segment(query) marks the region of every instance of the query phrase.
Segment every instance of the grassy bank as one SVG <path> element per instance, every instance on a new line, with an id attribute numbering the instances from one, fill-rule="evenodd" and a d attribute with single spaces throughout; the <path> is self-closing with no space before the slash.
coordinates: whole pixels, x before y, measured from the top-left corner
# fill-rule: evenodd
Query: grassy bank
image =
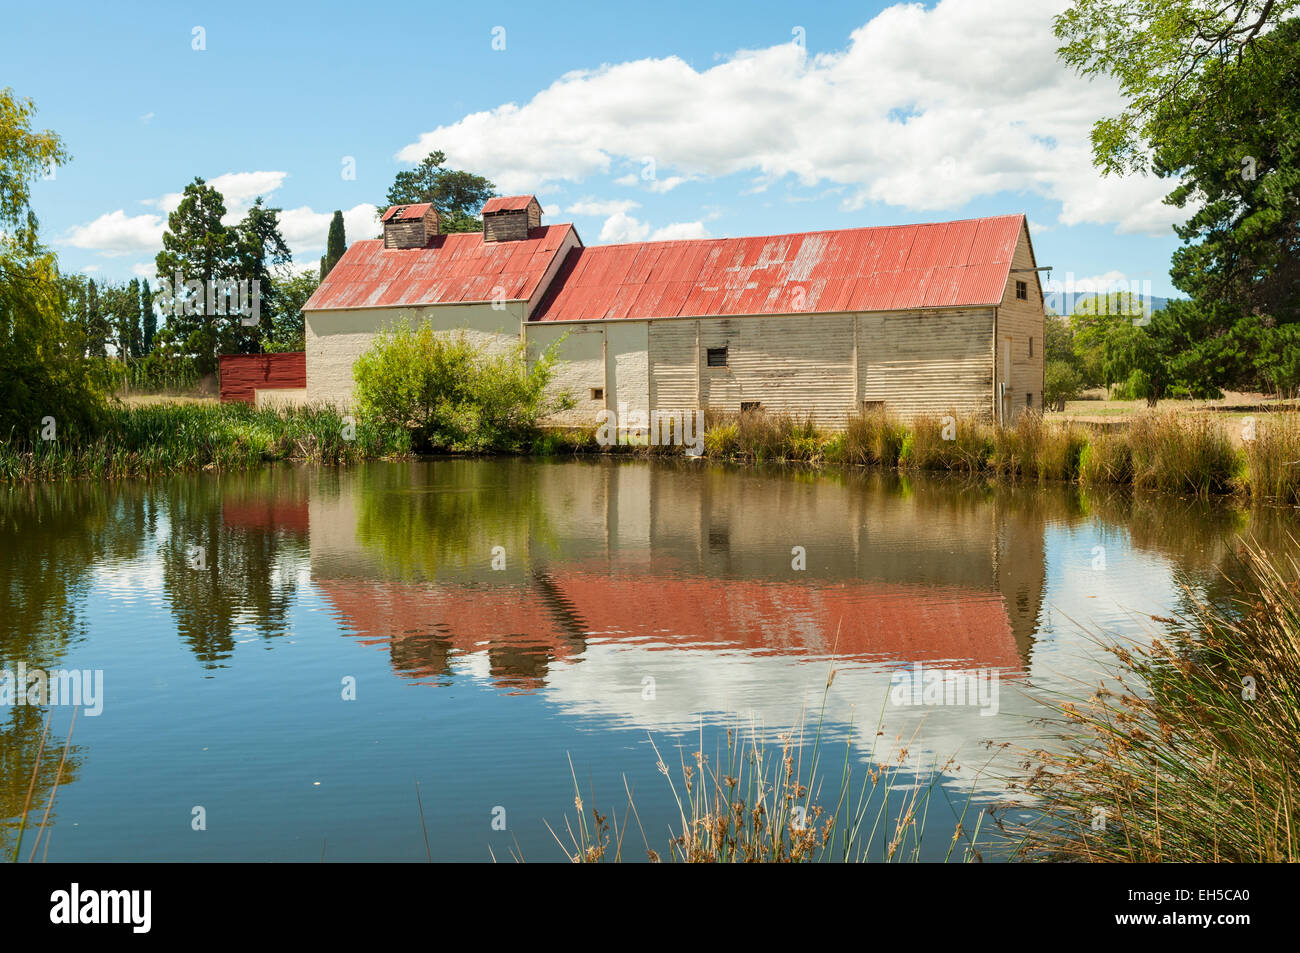
<path id="1" fill-rule="evenodd" d="M 1165 413 L 1136 416 L 1124 429 L 1101 429 L 1024 413 L 1013 427 L 1000 428 L 981 420 L 956 416 L 919 418 L 906 423 L 881 413 L 854 417 L 843 431 L 829 431 L 788 415 L 755 413 L 707 417 L 702 454 L 709 459 L 753 463 L 780 461 L 832 466 L 874 466 L 921 471 L 958 471 L 1021 480 L 1062 480 L 1088 485 L 1119 485 L 1201 496 L 1228 492 L 1294 505 L 1300 504 L 1300 412 L 1282 412 L 1259 417 L 1248 440 L 1234 442 L 1227 423 L 1205 415 Z M 108 410 L 98 431 L 92 436 L 0 441 L 0 481 L 141 476 L 187 470 L 248 468 L 267 462 L 289 460 L 335 464 L 410 454 L 413 440 L 409 431 L 356 414 L 355 421 L 330 406 L 258 410 L 242 405 L 172 403 L 118 406 Z M 494 429 L 486 428 L 470 442 L 484 452 L 518 452 L 522 447 L 536 455 L 616 451 L 680 456 L 686 448 L 676 445 L 600 447 L 592 430 L 514 432 L 504 444 Z"/>
<path id="2" fill-rule="evenodd" d="M 907 423 L 881 413 L 852 418 L 844 431 L 828 431 L 786 415 L 752 413 L 707 419 L 702 451 L 706 458 L 740 462 L 786 461 L 827 465 L 863 465 L 925 471 L 956 471 L 1027 480 L 1059 480 L 1091 485 L 1119 485 L 1201 496 L 1232 492 L 1289 504 L 1300 504 L 1300 412 L 1281 412 L 1259 417 L 1246 440 L 1235 441 L 1228 428 L 1241 425 L 1198 415 L 1165 412 L 1135 416 L 1123 429 L 1104 429 L 1025 413 L 1013 427 L 999 427 L 981 420 L 956 416 L 918 418 Z M 549 433 L 537 446 L 543 452 L 594 452 L 602 449 L 590 432 Z M 628 446 L 609 449 L 645 453 L 684 453 L 682 446 Z"/>
<path id="3" fill-rule="evenodd" d="M 345 417 L 333 408 L 309 408 L 289 410 L 256 409 L 240 404 L 154 404 L 142 406 L 120 406 L 107 410 L 97 434 L 78 438 L 57 434 L 55 440 L 0 440 L 0 481 L 45 480 L 63 478 L 110 478 L 209 469 L 232 470 L 285 460 L 339 464 L 406 453 L 410 442 L 404 432 Z"/>
<path id="4" fill-rule="evenodd" d="M 1031 752 L 1029 762 L 1036 767 L 1025 787 L 1043 800 L 1043 820 L 1016 834 L 1020 859 L 1140 862 L 1294 862 L 1300 859 L 1300 604 L 1300 567 L 1293 562 L 1277 565 L 1260 548 L 1250 547 L 1242 555 L 1248 575 L 1234 606 L 1197 604 L 1177 635 L 1140 648 L 1113 647 L 1120 674 L 1116 683 L 1085 700 L 1051 702 L 1056 714 L 1071 723 L 1054 751 Z"/>

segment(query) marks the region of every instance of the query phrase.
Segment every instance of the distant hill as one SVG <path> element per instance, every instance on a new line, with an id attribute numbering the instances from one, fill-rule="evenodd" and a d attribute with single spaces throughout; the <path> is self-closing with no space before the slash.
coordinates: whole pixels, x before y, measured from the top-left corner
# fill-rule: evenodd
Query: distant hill
<path id="1" fill-rule="evenodd" d="M 1080 292 L 1069 296 L 1059 293 L 1055 295 L 1051 291 L 1044 293 L 1048 313 L 1068 317 L 1077 312 L 1088 313 L 1139 314 L 1144 311 L 1142 295 L 1134 295 L 1128 292 L 1116 292 L 1107 294 Z M 1151 312 L 1163 310 L 1171 299 L 1152 295 L 1149 299 Z"/>

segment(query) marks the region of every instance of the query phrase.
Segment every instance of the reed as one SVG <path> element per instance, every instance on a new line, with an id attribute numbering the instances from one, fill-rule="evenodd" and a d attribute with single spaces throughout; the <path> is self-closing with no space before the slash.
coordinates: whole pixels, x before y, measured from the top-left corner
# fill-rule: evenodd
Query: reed
<path id="1" fill-rule="evenodd" d="M 252 467 L 266 462 L 289 460 L 333 464 L 349 463 L 371 458 L 402 455 L 409 452 L 409 438 L 401 431 L 347 418 L 332 406 L 319 406 L 288 409 L 256 409 L 243 405 L 158 404 L 114 407 L 106 413 L 101 431 L 91 438 L 73 439 L 58 436 L 52 441 L 8 439 L 0 442 L 0 480 L 9 482 L 83 477 L 98 479 L 156 475 L 170 472 L 207 469 L 226 470 Z"/>
<path id="2" fill-rule="evenodd" d="M 952 762 L 916 774 L 904 769 L 907 748 L 875 760 L 855 790 L 851 770 L 858 757 L 846 737 L 842 763 L 837 757 L 828 771 L 823 766 L 822 721 L 806 733 L 803 718 L 798 724 L 776 736 L 774 745 L 754 723 L 733 723 L 726 728 L 725 747 L 706 754 L 702 736 L 699 748 L 671 767 L 651 737 L 656 766 L 668 786 L 675 816 L 662 852 L 649 842 L 629 787 L 621 823 L 614 809 L 605 814 L 585 803 L 573 767 L 575 817 L 565 816 L 564 837 L 550 830 L 569 860 L 576 863 L 623 862 L 632 821 L 639 827 L 645 857 L 653 862 L 717 863 L 918 862 L 932 796 L 947 797 L 940 785 Z M 968 827 L 975 777 L 947 846 L 946 860 L 982 861 L 980 834 L 984 812 Z M 827 693 L 835 676 L 832 668 L 826 683 Z M 876 739 L 885 733 L 876 729 L 869 735 Z"/>
<path id="3" fill-rule="evenodd" d="M 1139 415 L 1131 422 L 1126 433 L 1133 469 L 1132 483 L 1135 487 L 1199 495 L 1228 491 L 1240 484 L 1241 459 L 1222 423 L 1207 416 L 1169 413 Z"/>
<path id="4" fill-rule="evenodd" d="M 848 418 L 846 430 L 846 457 L 850 463 L 897 467 L 906 435 L 906 428 L 895 418 L 882 411 L 876 411 Z"/>
<path id="5" fill-rule="evenodd" d="M 954 413 L 944 417 L 925 416 L 915 419 L 909 428 L 904 428 L 905 435 L 900 449 L 898 465 L 904 468 L 977 472 L 986 469 L 993 447 L 991 429 L 978 419 L 959 417 Z"/>
<path id="6" fill-rule="evenodd" d="M 1253 542 L 1243 549 L 1244 576 L 1232 604 L 1214 606 L 1193 595 L 1193 609 L 1174 635 L 1156 639 L 1147 647 L 1110 646 L 1117 666 L 1112 682 L 1086 698 L 1050 697 L 1045 703 L 1068 724 L 1047 750 L 1028 752 L 1032 773 L 1023 787 L 1041 800 L 1041 818 L 1025 828 L 1010 828 L 1018 859 L 1141 862 L 1294 862 L 1300 859 L 1300 581 L 1300 564 L 1274 561 Z"/>
<path id="7" fill-rule="evenodd" d="M 1290 505 L 1300 504 L 1300 412 L 1287 411 L 1268 415 L 1266 420 L 1250 420 L 1245 436 L 1245 481 L 1252 495 Z"/>
<path id="8" fill-rule="evenodd" d="M 1079 481 L 1085 485 L 1128 484 L 1132 482 L 1133 470 L 1130 446 L 1126 434 L 1107 430 L 1096 430 L 1087 437 L 1079 459 Z"/>

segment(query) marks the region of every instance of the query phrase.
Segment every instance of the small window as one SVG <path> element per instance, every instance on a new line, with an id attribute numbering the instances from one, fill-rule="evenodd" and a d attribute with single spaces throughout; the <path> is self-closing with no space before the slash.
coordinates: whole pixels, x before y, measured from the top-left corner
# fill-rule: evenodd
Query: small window
<path id="1" fill-rule="evenodd" d="M 604 388 L 591 388 L 590 392 L 591 394 L 591 400 L 596 401 L 604 401 Z"/>
<path id="2" fill-rule="evenodd" d="M 712 367 L 724 367 L 728 366 L 728 350 L 726 346 L 717 348 L 707 348 L 707 366 Z"/>
<path id="3" fill-rule="evenodd" d="M 1028 340 L 1028 355 L 1031 359 L 1034 355 L 1034 340 L 1032 336 Z"/>
<path id="4" fill-rule="evenodd" d="M 864 413 L 883 413 L 885 409 L 885 402 L 882 400 L 862 400 L 862 408 Z"/>
<path id="5" fill-rule="evenodd" d="M 741 413 L 754 412 L 759 412 L 762 408 L 761 402 L 755 401 L 742 401 L 740 404 L 740 409 Z"/>
<path id="6" fill-rule="evenodd" d="M 1033 397 L 1032 392 L 1026 393 L 1026 407 L 1033 407 L 1032 398 Z"/>
<path id="7" fill-rule="evenodd" d="M 1018 280 L 1016 282 L 1016 298 L 1022 300 L 1028 300 L 1027 286 L 1027 282 Z"/>

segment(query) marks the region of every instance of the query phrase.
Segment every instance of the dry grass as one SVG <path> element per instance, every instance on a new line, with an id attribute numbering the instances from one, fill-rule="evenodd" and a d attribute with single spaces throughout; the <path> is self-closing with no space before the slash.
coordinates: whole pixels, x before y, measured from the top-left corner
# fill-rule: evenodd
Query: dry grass
<path id="1" fill-rule="evenodd" d="M 1201 495 L 1228 491 L 1239 483 L 1240 458 L 1222 423 L 1203 415 L 1181 415 L 1169 413 L 1151 413 L 1134 418 L 1126 433 L 1133 468 L 1132 481 L 1135 487 Z"/>
<path id="2" fill-rule="evenodd" d="M 1300 504 L 1300 411 L 1273 415 L 1254 421 L 1253 438 L 1245 442 L 1245 481 L 1254 495 L 1290 505 Z"/>
<path id="3" fill-rule="evenodd" d="M 706 755 L 702 728 L 699 748 L 671 767 L 651 738 L 657 768 L 670 789 L 676 817 L 663 854 L 650 843 L 625 778 L 626 805 L 621 823 L 612 809 L 607 815 L 585 805 L 573 768 L 575 817 L 565 819 L 564 838 L 551 829 L 555 840 L 572 863 L 623 862 L 631 827 L 636 824 L 648 860 L 699 863 L 894 862 L 919 860 L 930 804 L 951 764 L 936 765 L 926 778 L 907 772 L 907 746 L 890 758 L 873 762 L 856 792 L 851 786 L 852 766 L 857 757 L 850 737 L 845 739 L 843 761 L 823 773 L 821 726 L 807 739 L 802 721 L 779 736 L 772 747 L 753 723 L 728 726 L 725 749 Z M 968 793 L 947 846 L 946 860 L 982 861 L 978 846 L 984 812 L 968 831 L 966 824 L 972 795 Z M 826 683 L 827 693 L 836 673 L 831 670 Z M 969 780 L 972 793 L 979 776 Z"/>
<path id="4" fill-rule="evenodd" d="M 1226 609 L 1197 602 L 1181 633 L 1139 649 L 1112 647 L 1120 670 L 1113 687 L 1101 688 L 1087 700 L 1055 699 L 1049 707 L 1068 723 L 1053 749 L 1030 752 L 1031 775 L 1024 788 L 1041 799 L 1044 814 L 1038 823 L 1011 832 L 1019 841 L 1017 856 L 1023 859 L 1142 862 L 1294 862 L 1300 859 L 1300 586 L 1300 567 L 1294 561 L 1275 565 L 1257 545 L 1242 551 L 1247 573 L 1236 604 Z"/>
<path id="5" fill-rule="evenodd" d="M 1149 413 L 1135 415 L 1126 427 L 1103 429 L 1026 412 L 1011 427 L 999 427 L 981 419 L 956 415 L 918 417 L 906 423 L 881 411 L 850 417 L 843 432 L 820 432 L 811 420 L 797 421 L 785 415 L 706 416 L 705 455 L 717 459 L 752 461 L 793 461 L 842 465 L 897 467 L 901 469 L 987 473 L 1014 479 L 1066 481 L 1090 485 L 1116 484 L 1198 496 L 1232 492 L 1290 504 L 1300 503 L 1300 413 L 1273 413 L 1257 422 L 1253 437 L 1236 446 L 1236 430 L 1245 424 L 1205 414 Z"/>

